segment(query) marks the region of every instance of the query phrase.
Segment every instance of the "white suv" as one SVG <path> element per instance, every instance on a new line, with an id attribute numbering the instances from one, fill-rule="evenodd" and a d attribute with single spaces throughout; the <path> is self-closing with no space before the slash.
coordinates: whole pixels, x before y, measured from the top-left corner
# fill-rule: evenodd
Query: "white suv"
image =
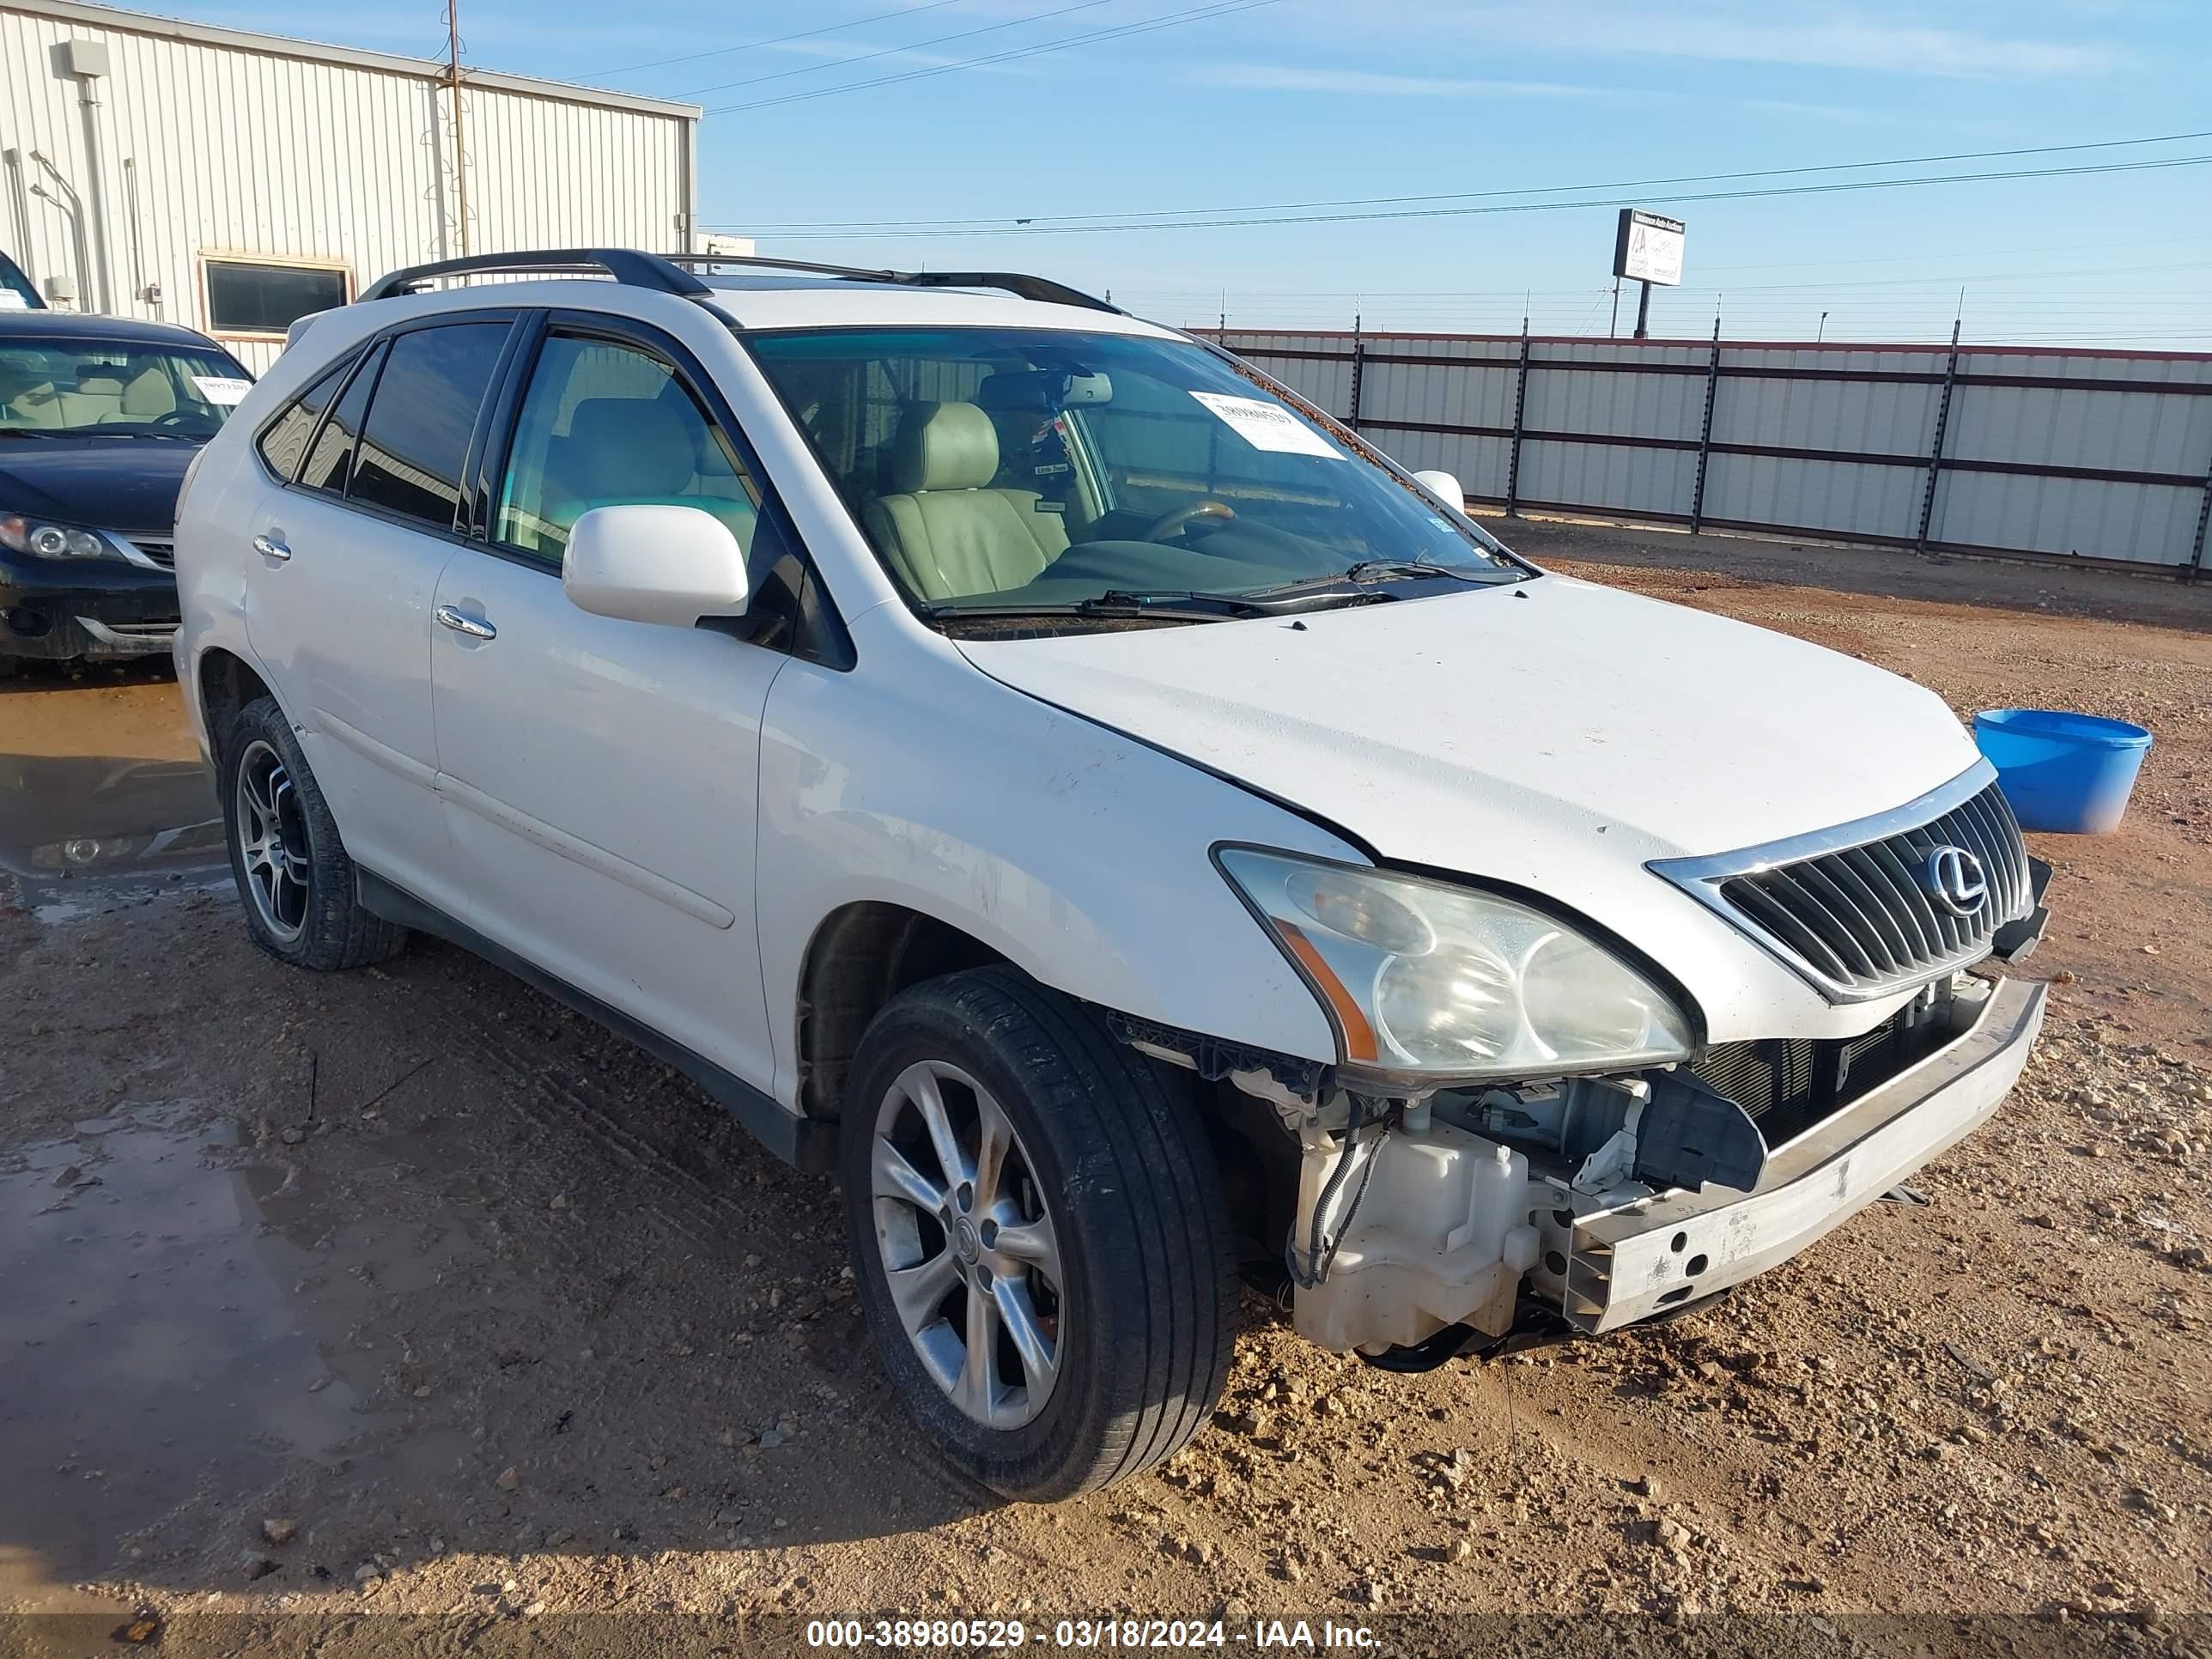
<path id="1" fill-rule="evenodd" d="M 1224 1378 L 1238 1274 L 1279 1290 L 1311 1338 L 1402 1369 L 1541 1334 L 1596 1333 L 1697 1302 L 1799 1250 L 1989 1116 L 2021 1071 L 2043 1012 L 2039 987 L 1966 969 L 2034 942 L 2042 882 L 1985 763 L 1934 695 L 1852 659 L 1768 632 L 1538 571 L 1471 523 L 1448 476 L 1407 473 L 1332 419 L 1212 346 L 1034 277 L 872 273 L 744 261 L 733 276 L 630 252 L 464 260 L 400 273 L 307 325 L 199 459 L 178 525 L 179 675 L 219 785 L 248 926 L 274 956 L 321 970 L 374 962 L 419 928 L 454 939 L 600 1018 L 694 1076 L 781 1156 L 841 1176 L 860 1291 L 890 1379 L 927 1433 L 962 1469 L 1012 1496 L 1060 1498 L 1158 1462 L 1203 1424 Z"/>

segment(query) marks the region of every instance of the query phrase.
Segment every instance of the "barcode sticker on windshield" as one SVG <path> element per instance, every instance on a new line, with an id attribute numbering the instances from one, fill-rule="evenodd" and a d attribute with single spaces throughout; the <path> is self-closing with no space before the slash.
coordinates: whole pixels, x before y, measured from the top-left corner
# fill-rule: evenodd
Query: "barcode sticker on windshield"
<path id="1" fill-rule="evenodd" d="M 250 390 L 252 383 L 249 380 L 233 377 L 195 376 L 191 377 L 199 393 L 207 403 L 219 406 L 231 406 L 239 404 Z"/>
<path id="2" fill-rule="evenodd" d="M 1255 447 L 1265 451 L 1314 455 L 1335 459 L 1347 459 L 1341 450 L 1284 407 L 1251 398 L 1194 391 L 1189 394 Z"/>

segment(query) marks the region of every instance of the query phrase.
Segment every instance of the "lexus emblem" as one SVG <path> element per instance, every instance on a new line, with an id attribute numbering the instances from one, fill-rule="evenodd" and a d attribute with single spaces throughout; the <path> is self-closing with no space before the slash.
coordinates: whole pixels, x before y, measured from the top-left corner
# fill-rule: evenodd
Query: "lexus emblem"
<path id="1" fill-rule="evenodd" d="M 1972 915 L 1983 907 L 1988 896 L 1988 884 L 1980 861 L 1972 854 L 1957 846 L 1946 844 L 1933 848 L 1925 860 L 1922 882 L 1935 902 L 1950 915 L 1962 918 Z"/>

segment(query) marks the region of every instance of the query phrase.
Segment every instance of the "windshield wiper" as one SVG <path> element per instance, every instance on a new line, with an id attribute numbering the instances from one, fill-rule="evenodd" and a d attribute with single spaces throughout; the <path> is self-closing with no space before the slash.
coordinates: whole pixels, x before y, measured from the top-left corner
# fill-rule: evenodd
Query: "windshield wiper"
<path id="1" fill-rule="evenodd" d="M 94 425 L 76 427 L 0 427 L 0 436 L 60 440 L 79 440 L 91 438 L 153 439 L 201 443 L 215 434 L 174 430 L 164 430 L 116 425 Z"/>
<path id="2" fill-rule="evenodd" d="M 1079 603 L 1078 615 L 1109 617 L 1128 615 L 1184 617 L 1218 620 L 1261 615 L 1267 608 L 1238 596 L 1187 591 L 1138 592 L 1112 590 Z"/>
<path id="3" fill-rule="evenodd" d="M 1253 592 L 1246 597 L 1272 609 L 1304 599 L 1334 595 L 1347 602 L 1399 597 L 1375 591 L 1372 586 L 1384 582 L 1443 579 L 1473 586 L 1496 586 L 1517 579 L 1509 572 L 1487 575 L 1413 560 L 1373 559 L 1358 562 L 1337 573 L 1298 580 Z"/>
<path id="4" fill-rule="evenodd" d="M 1226 620 L 1266 614 L 1270 607 L 1237 597 L 1183 591 L 1145 592 L 1113 590 L 1080 600 L 975 605 L 951 603 L 932 606 L 924 613 L 932 620 L 943 622 L 981 617 L 1061 617 L 1103 619 L 1137 617 L 1194 621 Z"/>
<path id="5" fill-rule="evenodd" d="M 1492 585 L 1498 578 L 1417 560 L 1373 559 L 1357 562 L 1340 574 L 1340 580 L 1362 581 L 1382 580 L 1422 580 L 1435 577 L 1443 577 L 1474 585 Z"/>

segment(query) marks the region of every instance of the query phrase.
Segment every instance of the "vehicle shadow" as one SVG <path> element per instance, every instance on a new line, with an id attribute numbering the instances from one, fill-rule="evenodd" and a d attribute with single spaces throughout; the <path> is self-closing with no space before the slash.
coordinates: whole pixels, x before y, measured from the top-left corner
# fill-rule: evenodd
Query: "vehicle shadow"
<path id="1" fill-rule="evenodd" d="M 92 661 L 55 662 L 34 659 L 14 659 L 12 672 L 0 674 L 0 699 L 14 695 L 76 688 L 105 688 L 174 683 L 175 678 L 173 659 L 166 652 L 111 662 Z"/>

